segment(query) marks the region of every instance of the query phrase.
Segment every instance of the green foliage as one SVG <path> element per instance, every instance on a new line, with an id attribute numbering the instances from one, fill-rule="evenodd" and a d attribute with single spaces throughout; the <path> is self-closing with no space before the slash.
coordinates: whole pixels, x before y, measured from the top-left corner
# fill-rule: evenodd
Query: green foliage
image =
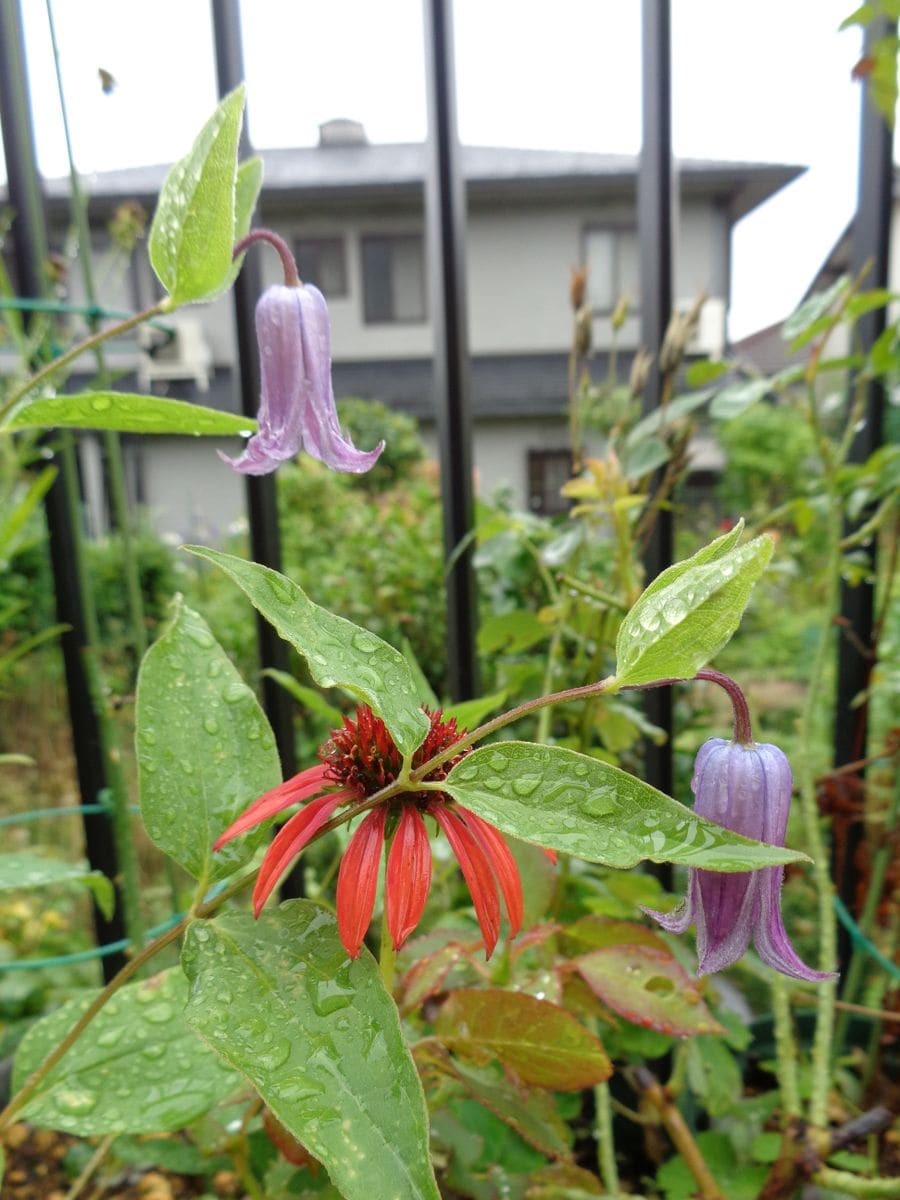
<path id="1" fill-rule="evenodd" d="M 186 1016 L 191 1025 L 223 1058 L 247 1076 L 280 1123 L 295 1136 L 327 1167 L 330 1177 L 346 1200 L 370 1200 L 376 1180 L 378 1194 L 409 1200 L 437 1200 L 438 1194 L 429 1158 L 426 1114 L 421 1086 L 401 1031 L 397 1011 L 368 952 L 350 963 L 339 940 L 334 917 L 308 901 L 294 901 L 254 922 L 248 914 L 233 913 L 190 927 L 182 962 L 191 986 Z"/>
<path id="2" fill-rule="evenodd" d="M 246 417 L 182 401 L 153 396 L 109 391 L 95 391 L 25 400 L 11 412 L 7 425 L 12 431 L 60 428 L 84 428 L 148 434 L 187 434 L 195 436 L 231 436 L 253 431 L 256 422 Z"/>
<path id="3" fill-rule="evenodd" d="M 367 448 L 373 447 L 383 440 L 386 446 L 373 468 L 363 474 L 348 476 L 350 482 L 370 492 L 382 492 L 409 478 L 414 467 L 425 458 L 425 449 L 418 432 L 417 423 L 413 417 L 393 410 L 380 402 L 346 397 L 337 404 L 340 423 L 356 446 Z"/>
<path id="4" fill-rule="evenodd" d="M 734 514 L 762 514 L 784 502 L 801 488 L 818 478 L 820 470 L 816 463 L 814 438 L 807 421 L 794 407 L 778 404 L 756 404 L 738 417 L 722 422 L 715 432 L 726 455 L 727 464 L 716 487 L 718 496 L 724 511 Z"/>
<path id="5" fill-rule="evenodd" d="M 146 830 L 156 844 L 197 879 L 209 883 L 228 877 L 249 860 L 265 834 L 261 828 L 229 843 L 215 856 L 211 848 L 216 839 L 256 797 L 281 782 L 281 772 L 273 736 L 267 720 L 251 689 L 247 687 L 201 618 L 178 599 L 171 624 L 146 655 L 139 675 L 135 719 L 141 810 Z"/>

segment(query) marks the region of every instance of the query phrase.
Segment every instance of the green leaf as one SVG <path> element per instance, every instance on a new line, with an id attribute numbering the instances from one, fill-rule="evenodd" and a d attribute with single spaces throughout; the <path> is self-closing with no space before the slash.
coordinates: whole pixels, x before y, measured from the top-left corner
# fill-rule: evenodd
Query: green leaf
<path id="1" fill-rule="evenodd" d="M 550 629 L 531 612 L 526 610 L 497 614 L 487 618 L 479 627 L 477 639 L 479 653 L 492 654 L 499 651 L 510 653 L 521 652 L 550 637 Z"/>
<path id="2" fill-rule="evenodd" d="M 290 673 L 272 668 L 265 668 L 260 674 L 271 678 L 294 698 L 299 705 L 334 728 L 340 728 L 342 721 L 342 712 L 328 702 L 318 690 L 300 684 Z"/>
<path id="3" fill-rule="evenodd" d="M 671 449 L 659 438 L 650 436 L 631 447 L 626 456 L 623 470 L 627 479 L 634 480 L 651 473 L 668 461 L 671 457 Z"/>
<path id="4" fill-rule="evenodd" d="M 88 1034 L 79 1039 L 42 1083 L 39 1090 L 21 1111 L 22 1118 L 40 1125 L 87 1137 L 118 1133 L 153 1133 L 177 1130 L 203 1114 L 240 1086 L 240 1077 L 223 1066 L 218 1059 L 187 1027 L 181 1014 L 188 986 L 178 969 L 121 988 L 92 1021 Z M 12 1089 L 17 1090 L 82 1015 L 94 998 L 92 993 L 70 1001 L 37 1022 L 28 1031 L 16 1053 Z"/>
<path id="5" fill-rule="evenodd" d="M 450 993 L 435 1022 L 435 1036 L 456 1053 L 482 1062 L 494 1058 L 513 1071 L 523 1083 L 563 1091 L 578 1090 L 608 1079 L 613 1068 L 600 1042 L 563 1008 L 521 992 L 509 992 L 497 989 L 461 989 Z"/>
<path id="6" fill-rule="evenodd" d="M 646 437 L 655 433 L 661 427 L 665 428 L 679 421 L 707 402 L 714 393 L 714 389 L 707 389 L 676 397 L 665 406 L 656 409 L 636 424 L 628 434 L 625 444 L 629 447 L 635 446 Z"/>
<path id="7" fill-rule="evenodd" d="M 543 1154 L 556 1159 L 571 1160 L 571 1137 L 568 1127 L 559 1114 L 552 1097 L 545 1091 L 533 1090 L 523 1095 L 522 1091 L 493 1070 L 452 1062 L 448 1068 L 476 1100 L 511 1128 L 524 1140 Z"/>
<path id="8" fill-rule="evenodd" d="M 782 327 L 782 337 L 784 341 L 793 342 L 804 333 L 817 321 L 828 313 L 834 303 L 850 285 L 850 276 L 842 275 L 828 289 L 814 294 L 797 308 L 793 314 L 787 318 Z"/>
<path id="9" fill-rule="evenodd" d="M 236 222 L 237 152 L 243 117 L 245 87 L 241 85 L 223 99 L 196 139 L 190 153 L 171 168 L 163 184 L 149 236 L 149 256 L 154 271 L 171 298 L 172 306 L 211 299 L 227 286 L 231 271 Z"/>
<path id="10" fill-rule="evenodd" d="M 590 988 L 609 1008 L 633 1023 L 668 1035 L 683 1036 L 724 1032 L 703 1002 L 696 980 L 692 980 L 669 952 L 651 945 L 608 945 L 575 959 L 573 964 Z"/>
<path id="11" fill-rule="evenodd" d="M 254 156 L 239 165 L 237 171 L 235 197 L 235 222 L 233 238 L 234 244 L 242 240 L 249 232 L 254 210 L 258 201 L 263 181 L 264 167 L 263 160 L 258 156 Z M 232 286 L 243 264 L 246 250 L 231 262 L 222 290 L 226 290 Z"/>
<path id="12" fill-rule="evenodd" d="M 684 377 L 688 387 L 700 387 L 705 384 L 711 383 L 733 369 L 734 364 L 729 361 L 719 361 L 707 360 L 693 363 L 687 366 Z"/>
<path id="13" fill-rule="evenodd" d="M 727 386 L 717 393 L 710 406 L 710 416 L 717 420 L 729 420 L 741 414 L 752 405 L 762 400 L 773 391 L 772 382 L 767 378 L 741 381 Z"/>
<path id="14" fill-rule="evenodd" d="M 335 918 L 308 901 L 292 901 L 254 921 L 249 914 L 234 912 L 189 927 L 182 962 L 192 988 L 185 1016 L 200 1036 L 230 1063 L 248 1077 L 276 1118 L 324 1164 L 332 1181 L 347 1200 L 372 1200 L 373 1195 L 409 1200 L 439 1200 L 429 1158 L 427 1117 L 421 1085 L 402 1033 L 396 1009 L 367 950 L 350 962 L 338 937 Z"/>
<path id="15" fill-rule="evenodd" d="M 154 396 L 107 391 L 37 398 L 24 403 L 14 411 L 5 428 L 16 430 L 46 428 L 86 428 L 150 434 L 181 434 L 197 436 L 243 436 L 255 428 L 255 422 L 247 417 L 177 400 Z"/>
<path id="16" fill-rule="evenodd" d="M 58 472 L 56 467 L 47 466 L 30 483 L 24 494 L 13 503 L 7 498 L 6 503 L 8 510 L 6 517 L 0 523 L 0 556 L 5 558 L 9 557 L 14 540 L 21 531 L 55 480 Z"/>
<path id="17" fill-rule="evenodd" d="M 687 1076 L 691 1089 L 702 1101 L 709 1114 L 714 1117 L 722 1116 L 740 1107 L 742 1092 L 742 1076 L 740 1066 L 721 1038 L 713 1037 L 701 1037 L 691 1043 L 687 1057 Z"/>
<path id="18" fill-rule="evenodd" d="M 443 712 L 445 719 L 455 718 L 459 729 L 473 730 L 479 726 L 487 716 L 496 711 L 506 701 L 508 693 L 505 689 L 482 697 L 443 706 Z"/>
<path id="19" fill-rule="evenodd" d="M 651 584 L 625 617 L 619 629 L 616 647 L 617 662 L 616 683 L 618 687 L 650 683 L 666 678 L 691 678 L 727 643 L 738 626 L 753 587 L 767 565 L 775 546 L 765 535 L 704 561 L 702 551 L 675 573 L 672 567 Z"/>
<path id="20" fill-rule="evenodd" d="M 517 742 L 504 742 L 482 747 L 455 765 L 441 788 L 506 834 L 591 861 L 619 868 L 631 868 L 641 861 L 674 862 L 718 871 L 735 872 L 807 859 L 799 852 L 754 842 L 702 817 L 634 776 L 599 760 L 559 747 Z"/>
<path id="21" fill-rule="evenodd" d="M 408 665 L 402 654 L 373 634 L 313 603 L 300 587 L 284 576 L 264 566 L 204 547 L 186 546 L 187 550 L 219 567 L 241 587 L 254 606 L 305 659 L 313 679 L 323 688 L 340 687 L 371 707 L 385 722 L 401 752 L 411 754 L 422 743 L 430 722 L 419 705 L 415 685 Z"/>
<path id="22" fill-rule="evenodd" d="M 115 901 L 113 885 L 103 873 L 86 867 L 28 853 L 0 854 L 0 892 L 23 890 L 42 890 L 49 887 L 79 885 L 86 886 L 92 893 L 100 910 L 108 919 L 112 913 Z"/>
<path id="23" fill-rule="evenodd" d="M 145 656 L 139 676 L 136 705 L 136 740 L 142 817 L 151 840 L 195 877 L 210 882 L 227 877 L 249 860 L 266 835 L 263 827 L 229 843 L 217 854 L 212 853 L 212 844 L 249 803 L 281 781 L 279 759 L 269 724 L 255 697 L 217 643 L 204 621 L 178 598 L 171 623 Z"/>

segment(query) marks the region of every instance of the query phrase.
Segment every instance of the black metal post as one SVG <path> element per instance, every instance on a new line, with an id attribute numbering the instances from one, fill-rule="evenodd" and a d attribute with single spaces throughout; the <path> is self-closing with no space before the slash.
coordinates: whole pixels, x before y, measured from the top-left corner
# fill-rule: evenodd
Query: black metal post
<path id="1" fill-rule="evenodd" d="M 44 267 L 47 255 L 47 238 L 43 205 L 37 172 L 20 6 L 15 0 L 0 1 L 0 115 L 10 203 L 16 215 L 12 229 L 14 258 L 19 290 L 24 297 L 39 298 L 45 293 Z M 45 505 L 58 620 L 70 628 L 59 638 L 63 657 L 77 777 L 82 804 L 93 805 L 100 801 L 107 786 L 99 722 L 94 709 L 83 658 L 88 641 L 81 597 L 81 568 L 66 495 L 69 484 L 66 455 L 58 459 L 60 474 L 46 495 Z M 82 815 L 86 853 L 90 865 L 115 881 L 119 871 L 111 822 L 105 813 L 87 813 Z M 93 915 L 97 944 L 105 945 L 127 937 L 120 894 L 115 910 L 108 920 L 95 905 Z M 105 956 L 101 963 L 107 981 L 126 963 L 122 952 Z"/>
<path id="2" fill-rule="evenodd" d="M 457 129 L 452 0 L 423 0 L 428 121 L 425 209 L 433 339 L 434 388 L 440 443 L 441 486 L 444 518 L 444 551 L 448 558 L 473 528 L 474 506 L 472 470 L 471 385 L 468 345 L 465 264 L 465 194 Z M 448 688 L 453 701 L 470 698 L 478 694 L 478 670 L 476 653 L 477 595 L 473 563 L 474 546 L 459 555 L 447 577 L 448 659 Z"/>
<path id="3" fill-rule="evenodd" d="M 854 219 L 851 248 L 851 271 L 855 275 L 868 266 L 864 287 L 888 287 L 890 230 L 893 182 L 892 133 L 866 87 L 862 91 L 857 211 Z M 841 584 L 841 633 L 838 651 L 838 671 L 834 736 L 834 766 L 841 766 L 866 756 L 868 725 L 868 704 L 853 708 L 854 699 L 868 687 L 873 658 L 874 590 L 873 584 L 864 581 L 855 586 Z M 867 382 L 865 421 L 851 445 L 850 462 L 863 463 L 883 442 L 884 389 L 880 381 Z M 863 836 L 862 820 L 849 824 L 840 862 L 833 861 L 836 885 L 845 904 L 855 910 L 857 874 L 853 859 Z M 887 326 L 885 307 L 862 315 L 855 329 L 860 352 L 867 353 Z M 867 27 L 864 53 L 869 53 L 875 40 L 896 33 L 896 25 L 883 18 Z M 845 966 L 852 949 L 849 935 L 841 925 L 839 929 L 839 961 Z M 847 782 L 862 781 L 862 769 Z M 870 548 L 874 573 L 875 541 Z"/>
<path id="4" fill-rule="evenodd" d="M 233 290 L 237 354 L 242 410 L 244 414 L 255 417 L 259 402 L 259 361 L 254 322 L 255 305 L 262 291 L 258 252 L 251 252 L 246 256 Z M 275 476 L 245 476 L 251 550 L 254 560 L 276 570 L 281 570 L 281 549 Z M 244 75 L 239 0 L 211 0 L 219 94 L 223 96 L 241 83 Z M 274 733 L 285 779 L 296 773 L 292 703 L 284 689 L 267 676 L 262 679 L 263 704 Z M 289 669 L 289 649 L 270 624 L 257 615 L 258 652 L 261 668 Z M 241 138 L 240 155 L 243 160 L 251 151 L 246 119 Z"/>
<path id="5" fill-rule="evenodd" d="M 659 351 L 672 311 L 673 287 L 673 233 L 671 123 L 671 37 L 669 0 L 642 0 L 642 59 L 643 137 L 637 184 L 638 231 L 640 251 L 640 291 L 641 339 L 643 347 L 654 355 L 643 397 L 643 410 L 646 415 L 660 406 L 662 391 Z M 645 777 L 648 783 L 671 795 L 673 783 L 671 742 L 672 736 L 672 691 L 668 687 L 650 690 L 645 697 L 647 717 L 668 734 L 664 745 L 645 742 Z M 643 557 L 647 583 L 673 562 L 673 534 L 671 513 L 665 508 L 659 512 Z"/>

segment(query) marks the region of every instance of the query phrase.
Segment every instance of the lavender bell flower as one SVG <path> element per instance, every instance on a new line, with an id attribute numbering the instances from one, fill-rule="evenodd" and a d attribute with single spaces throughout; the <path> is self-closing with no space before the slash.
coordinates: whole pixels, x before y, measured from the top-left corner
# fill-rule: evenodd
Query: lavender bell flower
<path id="1" fill-rule="evenodd" d="M 723 873 L 691 868 L 687 896 L 680 906 L 668 914 L 644 909 L 668 931 L 679 934 L 695 923 L 700 976 L 728 968 L 746 952 L 751 936 L 761 960 L 783 974 L 803 981 L 820 981 L 834 976 L 809 969 L 797 955 L 783 927 L 780 902 L 784 868 L 780 866 L 739 873 Z M 717 738 L 706 741 L 697 754 L 691 787 L 696 797 L 694 812 L 740 834 L 778 846 L 784 845 L 792 791 L 792 773 L 786 756 L 775 745 L 737 742 Z"/>
<path id="2" fill-rule="evenodd" d="M 335 471 L 361 473 L 372 468 L 385 446 L 383 442 L 370 452 L 359 451 L 343 436 L 338 421 L 331 376 L 330 329 L 326 300 L 314 285 L 275 285 L 266 290 L 257 304 L 255 318 L 261 365 L 261 396 L 257 431 L 238 458 L 220 456 L 239 472 L 254 475 L 271 473 L 284 461 L 292 459 L 302 449 Z"/>

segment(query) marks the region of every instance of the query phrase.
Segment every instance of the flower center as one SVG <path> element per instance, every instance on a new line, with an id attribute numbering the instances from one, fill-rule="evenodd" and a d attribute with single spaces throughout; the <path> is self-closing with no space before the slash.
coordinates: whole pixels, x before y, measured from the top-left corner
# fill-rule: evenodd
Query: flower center
<path id="1" fill-rule="evenodd" d="M 360 799 L 370 796 L 398 779 L 402 765 L 402 755 L 382 719 L 376 716 L 366 704 L 357 708 L 356 721 L 344 716 L 342 729 L 333 730 L 329 740 L 319 749 L 319 756 L 326 766 L 326 777 L 355 794 Z M 458 730 L 455 719 L 444 720 L 441 709 L 433 712 L 422 707 L 430 721 L 430 728 L 423 742 L 413 756 L 412 765 L 414 769 L 456 743 L 464 734 L 465 730 Z M 458 754 L 440 765 L 424 778 L 430 782 L 444 779 L 455 764 L 469 752 L 470 748 L 465 748 Z M 417 801 L 435 800 L 434 791 L 411 795 Z"/>

